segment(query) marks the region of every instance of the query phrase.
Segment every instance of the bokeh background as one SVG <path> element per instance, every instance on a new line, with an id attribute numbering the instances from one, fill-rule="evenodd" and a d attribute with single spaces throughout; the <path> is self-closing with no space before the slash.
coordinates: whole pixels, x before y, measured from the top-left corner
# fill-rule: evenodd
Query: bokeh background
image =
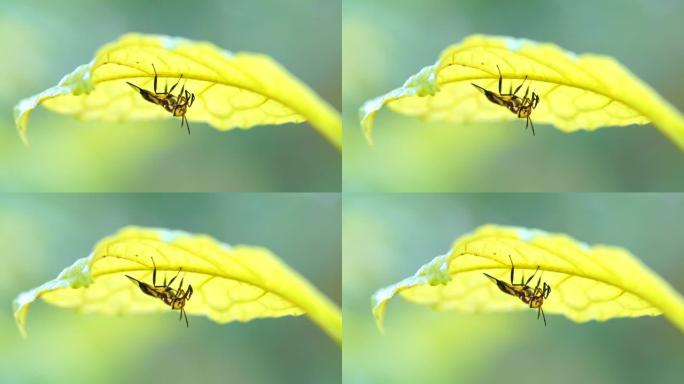
<path id="1" fill-rule="evenodd" d="M 22 339 L 14 322 L 10 304 L 16 295 L 56 277 L 59 272 L 78 258 L 87 256 L 98 241 L 127 225 L 154 226 L 207 234 L 232 245 L 243 244 L 267 247 L 339 305 L 341 298 L 341 202 L 338 194 L 220 194 L 30 195 L 5 195 L 0 195 L 0 301 L 3 309 L 0 313 L 0 383 L 334 383 L 340 381 L 341 351 L 338 345 L 305 316 L 255 320 L 247 323 L 217 324 L 203 317 L 189 316 L 190 328 L 178 322 L 177 313 L 127 316 L 79 315 L 75 311 L 50 306 L 39 300 L 30 308 L 28 320 L 28 339 Z"/>
<path id="2" fill-rule="evenodd" d="M 156 33 L 209 41 L 232 52 L 247 51 L 268 54 L 339 110 L 341 102 L 341 25 L 339 0 L 210 0 L 197 2 L 178 0 L 2 0 L 0 4 L 0 75 L 0 191 L 133 191 L 335 191 L 340 189 L 341 154 L 307 123 L 257 127 L 244 131 L 219 132 L 206 124 L 193 123 L 191 137 L 180 128 L 178 121 L 170 120 L 142 123 L 114 123 L 84 122 L 39 108 L 32 115 L 29 126 L 30 150 L 22 145 L 14 125 L 13 108 L 18 101 L 52 86 L 79 65 L 89 62 L 99 47 L 128 32 Z"/>
<path id="3" fill-rule="evenodd" d="M 524 312 L 473 315 L 454 311 L 440 312 L 396 298 L 388 304 L 385 321 L 386 335 L 380 335 L 371 313 L 370 297 L 376 290 L 414 274 L 421 265 L 446 252 L 456 238 L 483 224 L 515 225 L 564 233 L 589 244 L 604 244 L 625 247 L 680 292 L 684 293 L 684 239 L 681 235 L 684 213 L 684 196 L 680 194 L 469 194 L 453 195 L 387 194 L 383 195 L 345 194 L 343 208 L 343 310 L 344 322 L 343 383 L 517 383 L 538 384 L 611 383 L 680 383 L 683 374 L 684 340 L 682 333 L 662 317 L 645 317 L 578 324 L 558 315 L 547 315 L 548 326 L 537 320 L 535 312 Z"/>
<path id="4" fill-rule="evenodd" d="M 684 2 L 677 0 L 646 1 L 642 0 L 570 1 L 562 0 L 496 1 L 458 0 L 343 0 L 343 113 L 345 125 L 343 171 L 345 191 L 493 191 L 684 191 L 684 155 L 652 125 L 602 129 L 594 133 L 582 132 L 566 134 L 548 125 L 536 124 L 537 137 L 524 130 L 524 122 L 461 125 L 445 123 L 427 123 L 386 110 L 379 112 L 374 130 L 375 148 L 369 147 L 362 136 L 358 111 L 363 102 L 397 87 L 423 67 L 434 63 L 443 49 L 474 33 L 503 35 L 555 43 L 564 48 L 578 53 L 589 52 L 610 55 L 618 60 L 680 110 L 684 112 L 684 77 L 681 69 L 684 62 L 683 28 Z"/>

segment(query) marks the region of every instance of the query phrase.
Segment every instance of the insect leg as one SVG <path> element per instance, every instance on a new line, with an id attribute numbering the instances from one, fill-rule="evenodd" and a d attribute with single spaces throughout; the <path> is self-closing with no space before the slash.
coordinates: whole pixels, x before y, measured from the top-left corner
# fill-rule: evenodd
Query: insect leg
<path id="1" fill-rule="evenodd" d="M 184 279 L 185 278 L 181 278 L 181 280 L 177 291 L 174 297 L 174 301 L 180 298 L 180 292 L 182 291 L 182 287 Z"/>
<path id="2" fill-rule="evenodd" d="M 511 267 L 510 278 L 511 284 L 514 284 L 514 264 L 513 264 L 511 256 L 509 254 L 509 259 L 511 263 Z"/>
<path id="3" fill-rule="evenodd" d="M 184 85 L 183 83 L 180 93 L 179 91 L 179 99 L 182 96 L 185 90 L 186 81 L 185 83 L 184 81 Z M 182 74 L 181 77 L 182 79 Z M 179 80 L 180 82 L 180 77 Z M 174 86 L 175 88 L 175 85 Z M 173 90 L 173 87 L 172 88 Z"/>
<path id="4" fill-rule="evenodd" d="M 528 87 L 526 89 L 525 94 L 523 98 L 523 103 L 527 98 L 527 97 L 529 90 L 529 84 Z"/>
<path id="5" fill-rule="evenodd" d="M 534 276 L 537 272 L 539 270 L 539 266 L 538 266 L 534 273 L 533 272 L 533 276 L 532 274 L 525 283 L 525 285 L 528 285 L 531 280 L 532 280 Z M 541 276 L 540 277 L 541 279 Z"/>
<path id="6" fill-rule="evenodd" d="M 156 288 L 157 287 L 156 282 L 156 274 L 157 268 L 156 270 L 156 265 L 152 257 L 151 258 L 153 265 L 153 284 Z"/>
<path id="7" fill-rule="evenodd" d="M 498 86 L 499 94 L 503 93 L 502 92 L 502 75 L 499 68 L 498 64 L 497 63 L 497 68 L 499 75 Z"/>
<path id="8" fill-rule="evenodd" d="M 179 274 L 182 269 L 182 267 L 180 267 L 178 272 L 177 273 L 168 283 L 169 284 L 165 284 L 165 286 L 170 286 Z"/>
<path id="9" fill-rule="evenodd" d="M 188 286 L 188 290 L 186 291 L 184 299 L 187 300 L 189 300 L 191 297 L 194 291 L 193 290 L 192 285 L 189 284 Z"/>
<path id="10" fill-rule="evenodd" d="M 515 95 L 519 90 L 527 79 L 527 75 L 526 75 L 522 83 L 517 87 L 513 93 Z M 529 90 L 529 85 L 528 88 Z"/>
<path id="11" fill-rule="evenodd" d="M 173 91 L 183 77 L 183 75 L 182 73 L 177 81 L 171 88 L 168 92 L 169 93 L 173 92 Z M 179 95 L 183 93 L 181 90 L 181 93 Z"/>
<path id="12" fill-rule="evenodd" d="M 156 69 L 153 63 L 152 63 L 154 74 L 154 92 L 157 93 L 157 74 Z"/>
<path id="13" fill-rule="evenodd" d="M 543 270 L 542 273 L 541 273 L 537 283 L 534 290 L 534 295 L 537 295 L 537 293 L 539 289 L 539 287 L 543 273 Z"/>

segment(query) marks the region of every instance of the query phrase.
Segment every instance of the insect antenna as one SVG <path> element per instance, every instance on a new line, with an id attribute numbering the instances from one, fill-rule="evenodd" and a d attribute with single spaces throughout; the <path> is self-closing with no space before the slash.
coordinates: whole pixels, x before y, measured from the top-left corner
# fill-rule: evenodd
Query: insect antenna
<path id="1" fill-rule="evenodd" d="M 189 322 L 188 324 L 187 314 L 183 307 L 182 309 L 181 307 L 180 311 L 179 322 L 184 316 L 185 318 L 186 324 L 186 328 L 189 328 Z"/>
<path id="2" fill-rule="evenodd" d="M 534 126 L 531 119 L 528 114 L 527 119 L 527 121 L 530 125 L 532 129 L 533 136 L 537 136 L 535 135 L 535 131 Z M 526 123 L 526 127 L 527 129 L 527 125 Z"/>

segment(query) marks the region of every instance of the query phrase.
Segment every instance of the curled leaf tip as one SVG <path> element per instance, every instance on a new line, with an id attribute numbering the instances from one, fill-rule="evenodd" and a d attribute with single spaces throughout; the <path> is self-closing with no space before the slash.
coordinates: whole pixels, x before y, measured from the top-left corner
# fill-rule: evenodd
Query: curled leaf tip
<path id="1" fill-rule="evenodd" d="M 417 73 L 408 78 L 402 87 L 394 90 L 388 93 L 365 102 L 359 111 L 361 122 L 365 137 L 370 145 L 373 145 L 372 131 L 377 112 L 385 105 L 395 100 L 412 96 L 422 97 L 435 95 L 439 90 L 439 86 L 436 80 L 435 69 L 435 65 L 431 65 L 423 68 Z"/>
<path id="2" fill-rule="evenodd" d="M 72 72 L 63 77 L 56 86 L 50 88 L 36 95 L 20 100 L 18 104 L 14 107 L 14 116 L 16 125 L 22 141 L 25 145 L 28 145 L 27 128 L 28 130 L 28 120 L 32 111 L 40 104 L 46 100 L 56 97 L 73 94 L 78 95 L 87 94 L 94 89 L 91 73 L 92 61 L 91 63 L 82 65 L 78 67 Z"/>
<path id="3" fill-rule="evenodd" d="M 93 282 L 90 267 L 92 261 L 93 253 L 90 256 L 76 260 L 72 265 L 66 268 L 60 273 L 56 279 L 47 282 L 38 287 L 22 293 L 13 301 L 13 306 L 15 321 L 23 338 L 27 337 L 26 324 L 29 306 L 39 297 L 44 293 L 49 291 L 61 289 L 75 289 L 87 287 Z"/>
<path id="4" fill-rule="evenodd" d="M 531 276 L 538 268 L 541 273 L 537 278 L 552 287 L 550 293 L 543 303 L 545 314 L 559 314 L 579 323 L 593 320 L 602 321 L 614 318 L 663 315 L 684 332 L 684 298 L 659 276 L 653 272 L 628 251 L 619 247 L 600 245 L 590 246 L 563 234 L 550 233 L 542 230 L 492 225 L 485 225 L 455 241 L 450 252 L 434 259 L 420 268 L 416 274 L 377 291 L 372 298 L 372 312 L 382 333 L 387 302 L 399 293 L 406 300 L 441 310 L 459 310 L 465 312 L 493 312 L 530 310 L 528 306 L 516 297 L 505 294 L 490 279 L 509 282 L 513 262 L 515 269 L 515 284 L 523 276 Z"/>
<path id="5" fill-rule="evenodd" d="M 448 269 L 449 253 L 436 257 L 431 261 L 420 268 L 414 275 L 403 280 L 395 284 L 380 289 L 372 296 L 371 301 L 376 324 L 381 333 L 384 333 L 384 314 L 388 301 L 397 293 L 405 289 L 416 286 L 425 285 L 431 286 L 444 285 L 448 284 L 451 279 Z"/>

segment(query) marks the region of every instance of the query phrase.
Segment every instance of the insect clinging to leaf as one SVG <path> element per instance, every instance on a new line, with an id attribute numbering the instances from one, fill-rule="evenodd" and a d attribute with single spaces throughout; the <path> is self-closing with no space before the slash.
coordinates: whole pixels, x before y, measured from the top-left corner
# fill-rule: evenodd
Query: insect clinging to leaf
<path id="1" fill-rule="evenodd" d="M 188 108 L 193 105 L 195 98 L 194 94 L 185 89 L 185 82 L 182 86 L 178 95 L 173 95 L 173 91 L 179 83 L 183 77 L 182 73 L 176 82 L 168 91 L 165 83 L 164 92 L 157 92 L 157 80 L 158 76 L 154 64 L 152 64 L 154 75 L 153 83 L 154 87 L 153 91 L 146 90 L 129 82 L 126 82 L 138 92 L 147 101 L 159 105 L 176 117 L 181 116 L 181 129 L 185 123 L 189 135 L 190 130 L 186 115 Z"/>
<path id="2" fill-rule="evenodd" d="M 542 306 L 544 302 L 548 297 L 551 292 L 551 288 L 545 281 L 540 288 L 541 278 L 541 273 L 538 279 L 536 286 L 533 288 L 528 285 L 539 270 L 539 265 L 533 273 L 526 281 L 522 275 L 520 283 L 514 283 L 514 265 L 510 254 L 509 259 L 511 262 L 510 283 L 498 279 L 486 273 L 484 275 L 496 283 L 498 288 L 505 293 L 516 297 L 524 303 L 529 305 L 530 308 L 537 309 L 537 319 L 541 313 L 546 327 L 546 320 Z"/>
<path id="3" fill-rule="evenodd" d="M 520 89 L 527 79 L 527 75 L 521 84 L 513 91 L 511 82 L 508 93 L 502 93 L 502 84 L 503 78 L 500 70 L 497 64 L 497 69 L 499 73 L 498 86 L 498 93 L 493 92 L 473 83 L 470 83 L 484 94 L 488 100 L 495 104 L 505 107 L 519 118 L 526 118 L 526 130 L 531 125 L 533 136 L 535 135 L 534 126 L 530 117 L 532 110 L 536 108 L 540 100 L 538 95 L 533 90 L 530 98 L 528 97 L 529 91 L 529 83 L 524 95 L 521 99 L 517 94 Z"/>
<path id="4" fill-rule="evenodd" d="M 182 269 L 182 266 L 175 276 L 167 283 L 165 277 L 162 285 L 156 285 L 156 275 L 157 269 L 153 257 L 152 259 L 153 267 L 153 284 L 151 285 L 138 280 L 128 275 L 125 276 L 138 286 L 143 293 L 161 300 L 166 304 L 170 306 L 172 310 L 180 310 L 179 322 L 185 316 L 186 326 L 187 328 L 189 326 L 186 312 L 184 308 L 186 304 L 190 299 L 193 293 L 192 285 L 188 284 L 187 289 L 183 289 L 183 279 L 182 277 L 178 289 L 171 288 L 171 285 L 178 276 Z"/>

